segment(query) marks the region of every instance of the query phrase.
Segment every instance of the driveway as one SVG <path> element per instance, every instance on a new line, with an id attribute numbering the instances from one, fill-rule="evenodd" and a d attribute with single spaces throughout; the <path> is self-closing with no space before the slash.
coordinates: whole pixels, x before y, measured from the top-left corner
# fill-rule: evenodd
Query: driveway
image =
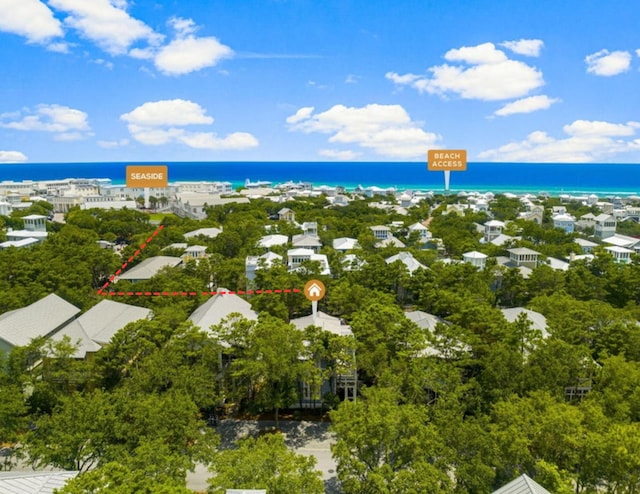
<path id="1" fill-rule="evenodd" d="M 316 469 L 320 470 L 325 484 L 325 492 L 331 494 L 337 494 L 341 492 L 339 488 L 335 472 L 336 465 L 331 455 L 330 446 L 334 438 L 332 434 L 328 431 L 329 423 L 325 422 L 297 421 L 280 421 L 279 427 L 285 435 L 285 443 L 297 453 L 316 458 Z M 216 429 L 221 438 L 220 448 L 225 449 L 233 447 L 237 440 L 244 437 L 257 434 L 260 430 L 268 429 L 275 426 L 275 421 L 252 421 L 228 419 L 221 421 Z M 207 480 L 209 473 L 204 465 L 197 465 L 195 472 L 187 474 L 187 487 L 198 492 L 205 492 L 207 488 Z"/>

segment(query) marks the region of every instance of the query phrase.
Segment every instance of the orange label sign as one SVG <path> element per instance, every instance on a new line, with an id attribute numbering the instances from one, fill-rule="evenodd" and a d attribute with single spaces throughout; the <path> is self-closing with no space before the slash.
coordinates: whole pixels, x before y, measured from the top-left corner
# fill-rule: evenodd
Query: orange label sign
<path id="1" fill-rule="evenodd" d="M 132 165 L 126 167 L 126 185 L 130 188 L 149 188 L 168 187 L 168 167 L 164 165 Z"/>
<path id="2" fill-rule="evenodd" d="M 429 150 L 427 155 L 428 167 L 427 167 L 429 171 L 465 171 L 467 168 L 467 154 L 466 150 Z"/>
<path id="3" fill-rule="evenodd" d="M 317 301 L 323 298 L 325 294 L 326 290 L 325 286 L 322 282 L 318 280 L 312 279 L 305 284 L 304 290 L 304 294 L 307 299 L 311 301 Z"/>

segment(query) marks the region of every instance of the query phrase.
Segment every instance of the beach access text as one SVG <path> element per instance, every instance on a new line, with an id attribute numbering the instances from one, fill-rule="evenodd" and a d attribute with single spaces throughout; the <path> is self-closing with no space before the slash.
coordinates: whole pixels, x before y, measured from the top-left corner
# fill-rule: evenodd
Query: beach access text
<path id="1" fill-rule="evenodd" d="M 126 167 L 126 186 L 132 188 L 148 188 L 167 187 L 168 183 L 168 171 L 166 165 L 131 165 Z"/>
<path id="2" fill-rule="evenodd" d="M 467 167 L 467 154 L 466 150 L 429 150 L 427 154 L 428 168 L 429 171 L 466 171 Z"/>

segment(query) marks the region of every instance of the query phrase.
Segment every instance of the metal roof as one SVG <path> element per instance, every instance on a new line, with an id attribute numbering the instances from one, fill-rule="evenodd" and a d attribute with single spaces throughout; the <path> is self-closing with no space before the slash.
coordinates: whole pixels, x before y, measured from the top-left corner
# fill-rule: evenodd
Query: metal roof
<path id="1" fill-rule="evenodd" d="M 67 481 L 77 476 L 79 472 L 75 471 L 49 472 L 21 472 L 10 471 L 6 472 L 0 472 L 0 494 L 53 494 L 54 490 L 64 487 Z"/>
<path id="2" fill-rule="evenodd" d="M 492 494 L 552 494 L 525 474 L 513 480 L 504 486 L 493 492 Z"/>
<path id="3" fill-rule="evenodd" d="M 130 280 L 144 280 L 149 279 L 158 273 L 163 268 L 169 266 L 174 267 L 182 262 L 182 258 L 167 256 L 156 256 L 145 259 L 139 264 L 130 269 L 129 269 L 119 276 L 119 279 Z"/>
<path id="4" fill-rule="evenodd" d="M 0 315 L 0 338 L 13 346 L 26 346 L 33 338 L 49 336 L 79 313 L 81 310 L 55 294 L 51 294 L 26 307 L 6 312 Z"/>

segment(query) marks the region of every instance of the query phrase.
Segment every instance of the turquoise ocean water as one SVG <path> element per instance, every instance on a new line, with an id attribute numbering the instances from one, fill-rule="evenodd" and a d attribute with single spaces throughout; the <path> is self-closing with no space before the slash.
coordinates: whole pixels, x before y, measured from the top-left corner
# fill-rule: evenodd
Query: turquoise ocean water
<path id="1" fill-rule="evenodd" d="M 339 185 L 352 189 L 359 185 L 365 186 L 396 187 L 400 189 L 444 191 L 444 172 L 428 172 L 425 163 L 411 162 L 178 162 L 161 163 L 155 162 L 151 164 L 167 164 L 169 181 L 229 181 L 236 187 L 243 185 L 246 179 L 253 181 L 270 181 L 274 184 L 290 181 L 310 182 L 316 185 Z M 601 195 L 640 195 L 640 164 L 540 164 L 504 163 L 469 163 L 466 172 L 451 172 L 450 191 L 484 191 L 521 193 L 526 192 L 546 192 L 552 195 L 594 193 Z M 0 180 L 46 180 L 72 178 L 109 178 L 115 184 L 124 183 L 126 165 L 131 164 L 146 164 L 141 162 L 121 163 L 106 162 L 102 163 L 76 163 L 0 164 Z"/>

